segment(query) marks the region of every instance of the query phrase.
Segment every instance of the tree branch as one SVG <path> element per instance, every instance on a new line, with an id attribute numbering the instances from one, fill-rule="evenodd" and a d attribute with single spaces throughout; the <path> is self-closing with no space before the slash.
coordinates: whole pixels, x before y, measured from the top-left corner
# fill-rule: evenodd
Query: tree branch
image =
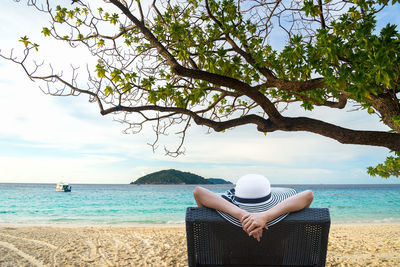
<path id="1" fill-rule="evenodd" d="M 189 116 L 194 120 L 196 124 L 207 126 L 218 132 L 235 127 L 248 124 L 255 124 L 259 132 L 273 132 L 279 130 L 291 132 L 296 131 L 308 131 L 334 139 L 343 144 L 354 144 L 378 146 L 385 147 L 395 151 L 400 151 L 400 134 L 376 131 L 368 131 L 352 130 L 314 119 L 303 117 L 291 118 L 285 117 L 281 120 L 285 123 L 281 125 L 276 125 L 269 119 L 265 119 L 259 116 L 253 114 L 234 119 L 219 122 L 204 118 L 192 111 L 183 108 L 171 107 L 165 107 L 150 105 L 151 106 L 130 107 L 120 106 L 109 108 L 100 113 L 104 115 L 114 112 L 120 111 L 133 112 L 154 111 L 180 113 Z"/>
<path id="2" fill-rule="evenodd" d="M 334 139 L 343 144 L 353 144 L 377 146 L 385 147 L 391 150 L 400 151 L 400 134 L 394 133 L 375 131 L 366 131 L 352 130 L 314 119 L 303 117 L 296 118 L 284 118 L 286 124 L 285 128 L 280 130 L 289 131 L 306 131 L 315 133 Z"/>
<path id="3" fill-rule="evenodd" d="M 319 13 L 321 25 L 321 27 L 325 29 L 326 27 L 326 25 L 323 12 L 323 7 L 322 0 L 318 0 L 319 11 L 320 11 Z"/>

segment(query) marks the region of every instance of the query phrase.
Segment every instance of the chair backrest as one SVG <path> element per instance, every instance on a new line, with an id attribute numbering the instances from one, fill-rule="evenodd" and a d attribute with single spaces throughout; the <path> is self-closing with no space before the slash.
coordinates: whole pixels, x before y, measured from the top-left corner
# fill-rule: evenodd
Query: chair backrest
<path id="1" fill-rule="evenodd" d="M 200 266 L 325 266 L 330 222 L 329 209 L 310 208 L 289 214 L 284 220 L 264 231 L 261 241 L 257 242 L 253 237 L 249 237 L 241 228 L 233 225 L 225 220 L 214 210 L 207 208 L 188 207 L 186 213 L 186 224 L 188 259 L 189 267 Z"/>

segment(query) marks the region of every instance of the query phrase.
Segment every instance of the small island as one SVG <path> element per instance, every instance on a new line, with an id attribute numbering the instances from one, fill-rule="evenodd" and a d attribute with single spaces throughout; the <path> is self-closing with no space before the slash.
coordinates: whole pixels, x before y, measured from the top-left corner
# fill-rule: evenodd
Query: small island
<path id="1" fill-rule="evenodd" d="M 129 184 L 232 184 L 232 183 L 223 179 L 217 178 L 211 178 L 207 179 L 201 176 L 188 172 L 184 172 L 177 170 L 172 169 L 168 170 L 164 170 L 152 173 L 139 178 L 135 181 Z"/>

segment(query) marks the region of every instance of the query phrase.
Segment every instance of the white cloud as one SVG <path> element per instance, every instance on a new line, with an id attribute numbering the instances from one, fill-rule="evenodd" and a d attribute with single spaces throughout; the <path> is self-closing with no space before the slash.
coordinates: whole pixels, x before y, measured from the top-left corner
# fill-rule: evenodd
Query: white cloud
<path id="1" fill-rule="evenodd" d="M 303 168 L 292 166 L 280 167 L 264 165 L 259 165 L 239 166 L 232 165 L 228 166 L 224 166 L 212 167 L 202 170 L 203 175 L 206 177 L 216 177 L 212 175 L 216 173 L 221 174 L 217 177 L 227 179 L 235 183 L 241 176 L 251 173 L 255 173 L 265 175 L 274 184 L 292 184 L 313 183 L 310 181 L 322 181 L 326 176 L 330 177 L 333 173 L 333 171 L 328 169 L 318 168 L 313 169 L 308 167 Z"/>
<path id="2" fill-rule="evenodd" d="M 129 175 L 123 170 L 118 171 L 111 166 L 122 159 L 108 156 L 85 156 L 72 158 L 62 157 L 39 157 L 41 156 L 27 157 L 22 156 L 14 157 L 6 157 L 2 156 L 0 159 L 0 178 L 2 182 L 34 182 L 55 183 L 61 180 L 72 183 L 101 183 L 105 181 L 117 183 L 127 183 L 129 180 Z"/>
<path id="3" fill-rule="evenodd" d="M 320 162 L 327 158 L 332 162 L 351 160 L 355 159 L 372 148 L 353 145 L 343 145 L 334 140 L 329 139 L 315 134 L 307 133 L 283 133 L 283 132 L 264 135 L 255 131 L 253 128 L 248 126 L 224 133 L 215 133 L 208 135 L 201 135 L 199 132 L 190 134 L 185 145 L 187 151 L 185 156 L 168 160 L 192 163 L 198 162 L 205 163 L 217 162 L 223 164 L 278 164 L 287 165 L 296 163 L 297 164 L 308 162 Z M 163 159 L 160 155 L 156 158 Z"/>
<path id="4" fill-rule="evenodd" d="M 8 126 L 0 128 L 0 135 L 12 137 L 53 147 L 63 147 L 67 149 L 76 149 L 81 148 L 86 145 L 99 144 L 103 144 L 106 146 L 110 143 L 116 143 L 113 137 L 118 130 L 118 124 L 112 123 L 110 117 L 104 118 L 98 115 L 95 105 L 87 103 L 86 104 L 84 113 L 91 113 L 98 118 L 95 120 L 80 119 L 79 116 L 71 116 L 72 111 L 79 114 L 79 111 L 71 110 L 71 106 L 63 105 L 61 100 L 54 97 L 44 95 L 33 83 L 25 82 L 17 82 L 10 89 L 5 83 L 0 83 L 1 88 L 0 91 L 0 113 L 9 115 L 0 117 L 2 124 Z M 76 98 L 76 102 L 80 102 L 83 98 Z M 0 81 L 2 76 L 0 73 Z"/>

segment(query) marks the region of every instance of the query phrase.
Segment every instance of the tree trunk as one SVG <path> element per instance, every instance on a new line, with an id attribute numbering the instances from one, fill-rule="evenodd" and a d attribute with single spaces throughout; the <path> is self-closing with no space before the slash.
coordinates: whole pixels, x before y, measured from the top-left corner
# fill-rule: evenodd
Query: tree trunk
<path id="1" fill-rule="evenodd" d="M 399 101 L 394 93 L 393 94 L 385 93 L 387 94 L 382 94 L 377 97 L 373 96 L 371 100 L 371 103 L 374 108 L 380 113 L 383 123 L 384 123 L 392 129 L 396 131 L 398 133 L 400 133 L 400 125 L 395 123 L 396 122 L 392 119 L 396 116 L 400 118 L 400 105 Z"/>

